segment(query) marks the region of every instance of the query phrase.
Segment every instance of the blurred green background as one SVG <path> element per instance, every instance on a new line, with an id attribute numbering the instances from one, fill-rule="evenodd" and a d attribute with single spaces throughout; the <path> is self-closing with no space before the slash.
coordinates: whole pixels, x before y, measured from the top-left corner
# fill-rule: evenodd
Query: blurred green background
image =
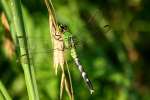
<path id="1" fill-rule="evenodd" d="M 68 62 L 72 78 L 75 100 L 145 100 L 150 100 L 150 61 L 149 63 L 150 55 L 150 9 L 150 0 L 52 0 L 55 10 L 56 16 L 58 23 L 66 24 L 77 39 L 78 44 L 77 49 L 79 57 L 87 73 L 93 84 L 95 91 L 93 95 L 90 95 L 90 93 L 86 87 L 79 72 L 69 54 L 68 55 Z M 26 31 L 28 35 L 29 50 L 31 55 L 31 61 L 34 65 L 38 87 L 38 91 L 40 96 L 40 100 L 58 100 L 59 94 L 59 77 L 55 75 L 53 66 L 52 65 L 52 52 L 50 34 L 49 35 L 48 15 L 47 10 L 43 0 L 22 0 L 23 15 L 25 24 Z M 28 100 L 28 97 L 24 78 L 24 74 L 21 66 L 19 63 L 19 58 L 15 56 L 14 46 L 11 40 L 11 36 L 9 34 L 2 25 L 2 19 L 0 25 L 0 79 L 7 89 L 11 97 L 15 100 Z M 0 3 L 0 14 L 2 14 L 2 8 Z M 65 95 L 64 100 L 68 100 L 67 94 Z"/>

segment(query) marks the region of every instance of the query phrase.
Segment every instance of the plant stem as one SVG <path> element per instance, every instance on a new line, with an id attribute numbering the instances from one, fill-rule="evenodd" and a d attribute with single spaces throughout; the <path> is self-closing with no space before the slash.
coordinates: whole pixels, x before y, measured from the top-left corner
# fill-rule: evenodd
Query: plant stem
<path id="1" fill-rule="evenodd" d="M 38 91 L 35 77 L 34 68 L 32 64 L 30 62 L 29 55 L 28 46 L 26 34 L 24 26 L 23 17 L 22 15 L 21 4 L 20 0 L 10 0 L 12 11 L 14 26 L 15 29 L 18 42 L 18 43 L 20 50 L 21 63 L 24 71 L 25 79 L 27 87 L 28 94 L 29 98 L 29 100 L 39 100 Z"/>
<path id="2" fill-rule="evenodd" d="M 6 89 L 0 80 L 0 94 L 1 94 L 3 99 L 6 100 L 12 100 Z"/>

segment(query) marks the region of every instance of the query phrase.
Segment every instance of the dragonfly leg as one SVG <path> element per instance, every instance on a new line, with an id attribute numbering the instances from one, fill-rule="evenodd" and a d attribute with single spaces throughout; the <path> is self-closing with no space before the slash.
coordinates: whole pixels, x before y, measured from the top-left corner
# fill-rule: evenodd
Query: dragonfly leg
<path id="1" fill-rule="evenodd" d="M 53 36 L 56 40 L 63 41 L 62 37 L 60 36 L 62 35 L 53 35 Z"/>

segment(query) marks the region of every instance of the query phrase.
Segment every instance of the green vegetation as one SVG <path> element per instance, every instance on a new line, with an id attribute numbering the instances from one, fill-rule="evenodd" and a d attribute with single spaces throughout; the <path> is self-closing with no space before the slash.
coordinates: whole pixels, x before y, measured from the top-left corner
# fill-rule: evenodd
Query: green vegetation
<path id="1" fill-rule="evenodd" d="M 94 89 L 94 93 L 91 95 L 86 86 L 70 54 L 67 50 L 65 55 L 71 75 L 73 91 L 75 100 L 149 100 L 150 96 L 150 67 L 149 69 L 150 64 L 149 60 L 150 42 L 149 43 L 150 35 L 150 1 L 148 0 L 76 0 L 52 0 L 55 9 L 56 19 L 58 23 L 65 24 L 69 27 L 69 31 L 75 36 L 77 41 L 76 45 L 77 53 L 85 70 L 87 73 L 89 78 L 92 82 Z M 0 3 L 0 54 L 0 100 L 4 98 L 8 100 L 29 100 L 38 100 L 58 100 L 60 92 L 60 70 L 58 70 L 58 74 L 56 77 L 53 65 L 53 50 L 51 40 L 51 36 L 49 32 L 49 25 L 48 12 L 44 0 L 20 0 L 10 0 L 1 0 Z M 70 100 L 66 92 L 63 97 L 64 100 Z M 7 28 L 7 19 L 9 28 Z M 19 35 L 23 36 L 18 39 Z M 11 5 L 10 1 L 14 4 Z"/>
<path id="2" fill-rule="evenodd" d="M 0 82 L 0 99 L 3 100 L 3 99 L 6 100 L 12 100 L 8 93 L 7 92 L 7 91 L 1 81 Z"/>

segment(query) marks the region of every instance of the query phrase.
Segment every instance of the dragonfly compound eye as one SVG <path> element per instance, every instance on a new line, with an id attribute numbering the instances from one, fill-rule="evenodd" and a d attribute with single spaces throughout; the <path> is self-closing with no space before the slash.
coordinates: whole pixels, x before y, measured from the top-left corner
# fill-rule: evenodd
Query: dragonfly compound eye
<path id="1" fill-rule="evenodd" d="M 68 30 L 67 26 L 63 24 L 60 24 L 59 27 L 61 32 L 64 32 Z"/>

